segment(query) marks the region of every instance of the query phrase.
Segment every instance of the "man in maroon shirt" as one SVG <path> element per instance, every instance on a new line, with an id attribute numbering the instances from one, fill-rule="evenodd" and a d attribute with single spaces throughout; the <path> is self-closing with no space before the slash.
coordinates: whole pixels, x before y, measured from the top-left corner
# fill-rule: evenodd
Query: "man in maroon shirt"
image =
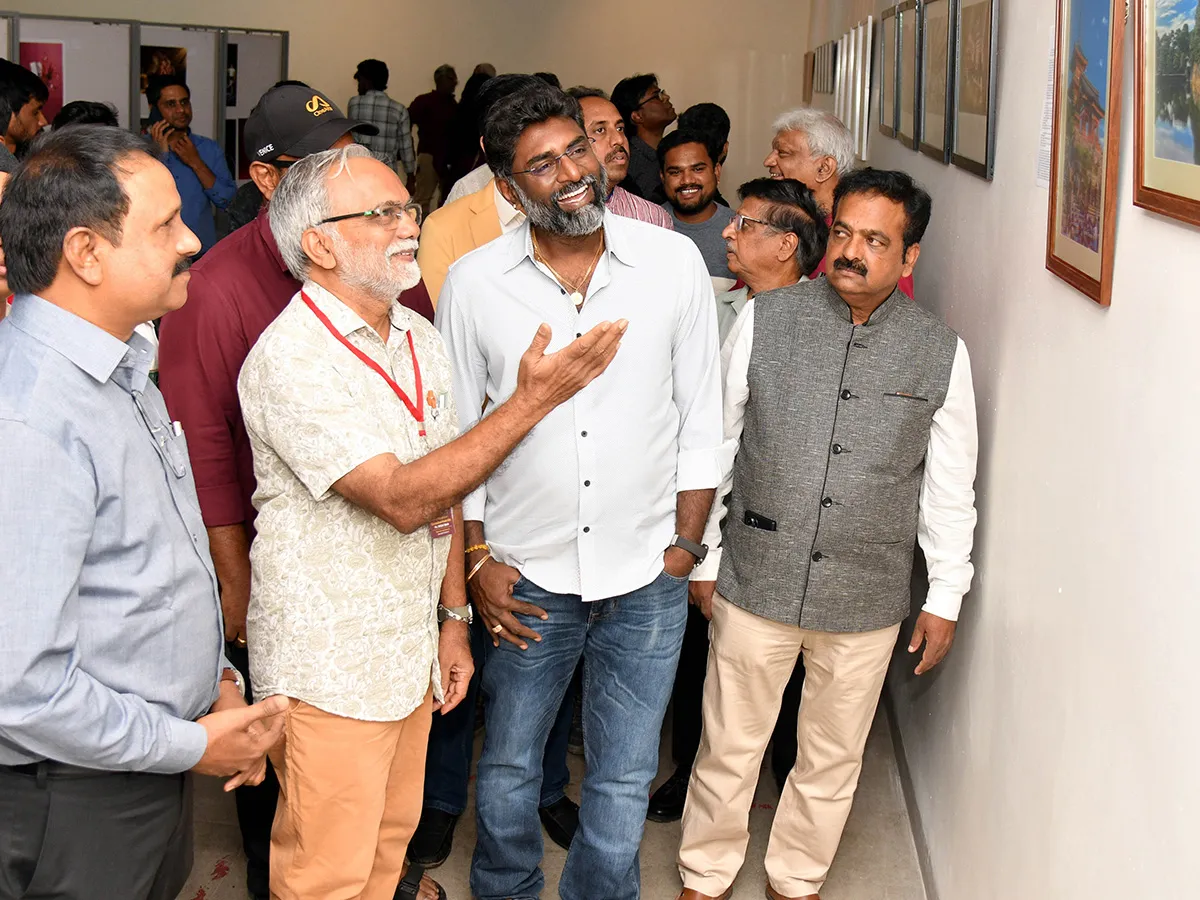
<path id="1" fill-rule="evenodd" d="M 458 81 L 455 71 L 448 63 L 438 67 L 434 72 L 435 89 L 414 99 L 409 106 L 409 115 L 418 132 L 418 167 L 415 200 L 421 204 L 425 217 L 431 212 L 434 191 L 440 185 L 443 204 L 452 184 L 449 167 L 448 152 L 449 127 L 457 109 L 455 94 Z"/>
<path id="2" fill-rule="evenodd" d="M 291 163 L 312 153 L 352 143 L 351 132 L 374 134 L 375 126 L 347 119 L 322 93 L 301 85 L 281 85 L 268 91 L 253 110 L 245 128 L 246 150 L 251 159 L 250 174 L 266 201 L 255 220 L 219 242 L 192 267 L 187 305 L 160 320 L 159 383 L 171 415 L 181 422 L 187 437 L 199 501 L 221 590 L 227 657 L 250 683 L 244 624 L 250 595 L 250 550 L 255 512 L 251 500 L 255 487 L 251 449 L 238 402 L 237 379 L 250 348 L 301 287 L 285 266 L 269 226 L 266 210 L 270 199 Z M 236 800 L 247 860 L 247 887 L 254 898 L 267 898 L 270 836 L 279 785 L 271 771 L 259 787 L 238 789 Z M 433 309 L 423 283 L 400 297 L 402 304 L 432 320 Z"/>

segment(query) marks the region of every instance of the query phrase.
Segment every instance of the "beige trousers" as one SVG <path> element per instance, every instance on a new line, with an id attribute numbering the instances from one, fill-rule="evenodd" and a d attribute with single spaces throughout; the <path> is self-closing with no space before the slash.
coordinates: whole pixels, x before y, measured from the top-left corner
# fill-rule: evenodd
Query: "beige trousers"
<path id="1" fill-rule="evenodd" d="M 272 832 L 270 859 L 271 900 L 392 900 L 402 874 L 408 842 L 417 827 L 422 807 L 425 761 L 432 710 L 432 691 L 421 706 L 401 721 L 371 722 L 335 716 L 296 699 L 290 701 L 284 740 L 269 753 L 280 780 L 280 795 Z"/>
<path id="2" fill-rule="evenodd" d="M 806 670 L 799 715 L 797 762 L 787 780 L 774 820 L 766 856 L 767 877 L 775 890 L 786 897 L 800 897 L 819 892 L 840 842 L 861 769 L 862 755 L 900 625 L 863 633 L 833 633 L 812 631 L 774 622 L 741 609 L 717 594 L 714 598 L 710 652 L 704 689 L 702 738 L 688 788 L 678 862 L 684 886 L 717 897 L 730 887 L 743 864 L 749 836 L 748 818 L 764 754 L 780 710 L 782 694 L 801 652 Z"/>

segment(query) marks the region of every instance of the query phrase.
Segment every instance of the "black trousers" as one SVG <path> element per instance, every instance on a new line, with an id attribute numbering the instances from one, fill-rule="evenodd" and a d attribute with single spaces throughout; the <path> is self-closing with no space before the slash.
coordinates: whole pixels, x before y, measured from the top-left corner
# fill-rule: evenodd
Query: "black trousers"
<path id="1" fill-rule="evenodd" d="M 190 774 L 107 773 L 47 763 L 23 767 L 0 767 L 0 900 L 95 900 L 114 897 L 123 900 L 174 900 L 186 882 L 193 863 L 192 778 Z"/>
<path id="2" fill-rule="evenodd" d="M 271 833 L 279 794 L 279 781 L 268 759 L 266 777 L 258 786 L 243 786 L 235 790 L 235 801 L 244 850 L 247 858 L 247 888 L 252 897 L 269 897 L 269 860 Z M 252 697 L 247 648 L 228 641 L 225 646 L 226 658 L 242 673 L 247 689 L 248 701 Z"/>
<path id="3" fill-rule="evenodd" d="M 672 696 L 672 754 L 677 767 L 690 772 L 697 753 L 701 737 L 703 694 L 709 648 L 709 623 L 697 607 L 689 605 L 688 618 Z M 803 659 L 798 659 L 796 667 L 785 689 L 781 708 L 772 739 L 771 760 L 772 770 L 778 778 L 785 778 L 796 762 L 798 714 L 804 677 Z"/>

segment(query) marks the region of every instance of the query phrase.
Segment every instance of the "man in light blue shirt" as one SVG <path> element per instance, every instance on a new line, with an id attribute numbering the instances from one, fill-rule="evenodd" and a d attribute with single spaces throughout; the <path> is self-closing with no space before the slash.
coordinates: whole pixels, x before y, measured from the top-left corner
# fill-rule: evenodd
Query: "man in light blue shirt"
<path id="1" fill-rule="evenodd" d="M 0 547 L 0 798 L 0 900 L 23 896 L 94 897 L 102 884 L 105 897 L 172 900 L 185 882 L 191 863 L 190 771 L 230 777 L 229 786 L 262 780 L 265 752 L 282 731 L 282 697 L 247 709 L 235 674 L 224 661 L 217 587 L 182 434 L 169 420 L 160 393 L 148 377 L 153 348 L 133 327 L 184 304 L 188 262 L 200 244 L 182 221 L 180 198 L 152 146 L 128 132 L 101 126 L 78 126 L 52 135 L 7 182 L 0 229 L 14 300 L 13 314 L 0 325 Z"/>
<path id="2" fill-rule="evenodd" d="M 165 155 L 164 161 L 173 177 L 182 202 L 182 222 L 200 239 L 201 255 L 217 241 L 213 208 L 226 209 L 236 191 L 236 186 L 219 145 L 212 139 L 195 133 L 190 128 L 193 118 L 189 88 L 180 80 L 152 81 L 147 90 L 147 99 L 163 118 L 151 126 L 149 134 Z"/>

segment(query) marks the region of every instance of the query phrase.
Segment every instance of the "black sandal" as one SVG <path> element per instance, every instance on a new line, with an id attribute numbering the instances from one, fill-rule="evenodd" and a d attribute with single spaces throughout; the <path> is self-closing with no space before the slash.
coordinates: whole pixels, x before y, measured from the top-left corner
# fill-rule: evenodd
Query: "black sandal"
<path id="1" fill-rule="evenodd" d="M 420 885 L 425 873 L 425 867 L 411 862 L 406 873 L 399 883 L 394 896 L 394 900 L 415 900 L 419 895 Z M 433 883 L 437 888 L 439 900 L 447 900 L 447 893 L 441 885 L 434 881 Z"/>

